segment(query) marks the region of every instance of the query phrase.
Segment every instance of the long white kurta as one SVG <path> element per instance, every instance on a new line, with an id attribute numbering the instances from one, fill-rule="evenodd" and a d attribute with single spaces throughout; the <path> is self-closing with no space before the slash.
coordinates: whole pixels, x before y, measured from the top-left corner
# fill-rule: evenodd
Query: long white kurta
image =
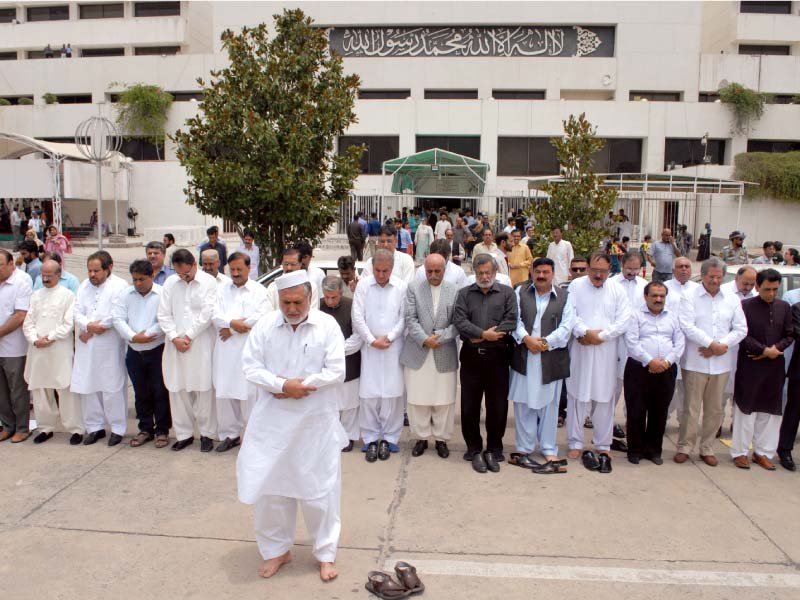
<path id="1" fill-rule="evenodd" d="M 101 286 L 94 286 L 88 279 L 83 281 L 78 290 L 74 311 L 74 320 L 76 336 L 74 361 L 72 371 L 70 388 L 72 392 L 80 394 L 92 394 L 98 392 L 114 393 L 124 389 L 127 375 L 124 360 L 127 345 L 113 326 L 112 309 L 115 296 L 128 287 L 129 283 L 112 273 Z M 87 331 L 88 323 L 98 321 L 109 329 L 101 335 L 94 335 L 85 343 L 76 337 L 79 333 Z"/>
<path id="2" fill-rule="evenodd" d="M 574 257 L 574 251 L 570 242 L 563 240 L 557 244 L 553 241 L 548 245 L 547 258 L 553 260 L 555 265 L 554 274 L 554 282 L 556 285 L 569 280 L 569 270 L 570 262 Z"/>
<path id="3" fill-rule="evenodd" d="M 353 300 L 352 319 L 353 330 L 363 339 L 362 360 L 359 394 L 361 398 L 392 398 L 402 396 L 404 391 L 403 367 L 399 363 L 403 342 L 402 334 L 405 328 L 405 302 L 407 286 L 406 282 L 392 275 L 388 283 L 381 288 L 372 275 L 359 280 Z M 377 349 L 371 346 L 377 336 L 387 335 L 392 343 L 388 349 Z"/>
<path id="4" fill-rule="evenodd" d="M 215 307 L 212 319 L 217 332 L 224 328 L 229 328 L 231 320 L 244 319 L 247 325 L 252 328 L 269 310 L 269 305 L 266 299 L 266 289 L 256 281 L 248 279 L 245 285 L 238 287 L 230 281 L 218 287 Z M 241 400 L 245 401 L 253 397 L 253 385 L 248 382 L 243 375 L 242 354 L 249 333 L 239 333 L 230 328 L 232 334 L 225 342 L 217 336 L 213 356 L 213 383 L 217 397 Z"/>
<path id="5" fill-rule="evenodd" d="M 69 388 L 71 380 L 74 342 L 71 334 L 73 330 L 73 314 L 76 296 L 62 285 L 51 288 L 41 288 L 32 295 L 29 309 L 23 324 L 23 332 L 29 344 L 24 376 L 30 390 L 37 389 L 60 389 Z M 45 348 L 35 348 L 32 343 L 44 336 L 56 342 Z"/>
<path id="6" fill-rule="evenodd" d="M 394 263 L 392 272 L 392 276 L 409 284 L 413 282 L 415 274 L 415 264 L 413 258 L 409 254 L 395 250 L 394 255 Z M 372 257 L 365 262 L 361 277 L 362 279 L 367 277 L 373 275 L 372 262 Z"/>
<path id="7" fill-rule="evenodd" d="M 282 496 L 307 500 L 324 497 L 335 489 L 340 477 L 341 448 L 349 441 L 339 421 L 337 390 L 345 375 L 344 339 L 339 326 L 334 318 L 319 311 L 309 312 L 308 318 L 294 330 L 285 321 L 281 312 L 277 311 L 266 315 L 258 322 L 248 337 L 242 357 L 246 379 L 258 386 L 256 404 L 251 414 L 246 435 L 237 460 L 238 497 L 243 503 L 253 504 L 263 495 Z M 305 385 L 316 386 L 318 390 L 301 399 L 277 399 L 273 394 L 280 393 L 287 378 L 302 378 Z"/>
<path id="8" fill-rule="evenodd" d="M 632 280 L 627 280 L 621 272 L 610 279 L 620 285 L 626 293 L 631 311 L 637 310 L 645 304 L 644 295 L 644 289 L 648 282 L 644 278 L 637 276 Z M 621 381 L 624 377 L 625 366 L 628 356 L 627 347 L 623 334 L 620 338 L 618 345 L 617 378 Z M 620 393 L 622 388 L 619 388 Z"/>
<path id="9" fill-rule="evenodd" d="M 167 340 L 162 359 L 164 382 L 167 389 L 174 393 L 182 391 L 209 391 L 212 386 L 212 358 L 215 336 L 214 329 L 210 326 L 216 300 L 217 280 L 210 275 L 198 270 L 189 284 L 176 275 L 171 275 L 164 283 L 158 310 L 158 320 Z M 186 334 L 193 342 L 188 352 L 180 353 L 171 342 L 175 339 Z"/>
<path id="10" fill-rule="evenodd" d="M 574 305 L 576 313 L 573 331 L 575 338 L 582 337 L 589 329 L 601 330 L 600 337 L 604 342 L 599 345 L 583 346 L 575 339 L 570 343 L 571 375 L 566 381 L 568 393 L 581 402 L 593 401 L 603 403 L 612 401 L 616 384 L 616 367 L 619 338 L 624 332 L 631 315 L 627 294 L 617 283 L 608 280 L 599 288 L 594 286 L 589 277 L 585 276 L 574 280 L 569 287 L 570 300 Z"/>

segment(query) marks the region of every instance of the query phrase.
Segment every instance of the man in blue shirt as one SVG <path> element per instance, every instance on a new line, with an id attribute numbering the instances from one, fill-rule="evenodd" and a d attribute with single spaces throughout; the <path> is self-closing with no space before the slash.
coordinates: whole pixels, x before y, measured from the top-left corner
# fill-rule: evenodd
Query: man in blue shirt
<path id="1" fill-rule="evenodd" d="M 42 260 L 53 260 L 58 263 L 62 267 L 58 285 L 67 289 L 76 295 L 80 284 L 80 280 L 77 277 L 63 269 L 63 265 L 62 258 L 57 253 L 49 252 L 44 252 L 41 257 Z M 36 277 L 33 286 L 33 292 L 44 287 L 41 274 Z"/>
<path id="2" fill-rule="evenodd" d="M 165 265 L 166 249 L 162 242 L 152 241 L 146 245 L 146 254 L 148 262 L 153 266 L 154 282 L 159 285 L 163 285 L 167 278 L 176 272 L 172 268 Z"/>
<path id="3" fill-rule="evenodd" d="M 377 218 L 377 213 L 371 213 L 371 217 L 367 225 L 368 243 L 369 252 L 370 256 L 374 256 L 376 248 L 377 240 L 381 227 L 381 223 Z"/>
<path id="4" fill-rule="evenodd" d="M 22 257 L 26 266 L 25 270 L 31 279 L 31 283 L 35 282 L 36 278 L 40 276 L 41 266 L 41 261 L 39 258 L 39 252 L 37 244 L 34 241 L 26 240 L 21 243 L 19 248 L 21 257 Z"/>

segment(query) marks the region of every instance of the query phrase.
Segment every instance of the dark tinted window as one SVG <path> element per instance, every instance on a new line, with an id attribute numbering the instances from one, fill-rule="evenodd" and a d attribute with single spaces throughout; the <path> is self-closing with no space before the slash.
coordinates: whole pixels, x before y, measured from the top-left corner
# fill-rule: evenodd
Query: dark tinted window
<path id="1" fill-rule="evenodd" d="M 707 155 L 710 164 L 724 164 L 725 140 L 713 139 L 708 140 L 705 149 L 700 139 L 668 139 L 665 140 L 665 164 L 664 169 L 668 170 L 671 165 L 677 167 L 703 164 L 704 155 Z"/>
<path id="2" fill-rule="evenodd" d="M 69 95 L 57 95 L 57 102 L 60 104 L 91 104 L 92 100 L 92 94 L 71 94 Z"/>
<path id="3" fill-rule="evenodd" d="M 747 147 L 747 152 L 781 152 L 800 151 L 800 141 L 796 140 L 748 140 Z"/>
<path id="4" fill-rule="evenodd" d="M 559 174 L 559 165 L 555 149 L 550 142 L 550 137 L 499 137 L 498 142 L 498 163 L 497 167 L 499 176 L 532 176 L 555 175 Z"/>
<path id="5" fill-rule="evenodd" d="M 740 2 L 740 13 L 755 13 L 778 14 L 791 14 L 791 1 L 774 0 L 762 1 L 744 1 Z"/>
<path id="6" fill-rule="evenodd" d="M 545 100 L 545 90 L 492 90 L 492 98 L 499 100 Z"/>
<path id="7" fill-rule="evenodd" d="M 719 94 L 716 92 L 699 92 L 698 102 L 716 102 L 719 98 Z"/>
<path id="8" fill-rule="evenodd" d="M 737 52 L 741 55 L 790 55 L 790 45 L 770 45 L 748 44 L 740 44 Z"/>
<path id="9" fill-rule="evenodd" d="M 645 100 L 652 101 L 679 102 L 681 99 L 681 92 L 666 92 L 644 91 L 631 91 L 629 94 L 629 101 L 636 101 Z"/>
<path id="10" fill-rule="evenodd" d="M 399 156 L 399 136 L 339 136 L 338 153 L 343 155 L 347 149 L 352 146 L 366 146 L 361 156 L 360 170 L 361 174 L 381 174 L 382 170 L 382 162 L 396 158 Z"/>
<path id="11" fill-rule="evenodd" d="M 148 17 L 171 16 L 180 15 L 180 2 L 137 2 L 134 6 L 134 15 L 137 17 Z"/>
<path id="12" fill-rule="evenodd" d="M 173 55 L 178 54 L 180 50 L 179 46 L 150 46 L 146 47 L 138 47 L 134 49 L 134 54 L 138 56 L 145 55 Z"/>
<path id="13" fill-rule="evenodd" d="M 45 54 L 43 50 L 31 50 L 26 52 L 28 60 L 29 59 L 43 59 L 45 58 Z"/>
<path id="14" fill-rule="evenodd" d="M 203 97 L 203 92 L 175 92 L 171 91 L 169 92 L 173 97 L 173 101 L 180 102 L 185 102 L 194 100 L 197 101 L 202 101 Z"/>
<path id="15" fill-rule="evenodd" d="M 0 11 L 0 23 L 11 23 L 16 17 L 16 8 L 2 8 Z"/>
<path id="16" fill-rule="evenodd" d="M 135 160 L 164 160 L 164 143 L 158 144 L 158 151 L 156 144 L 137 138 L 124 138 L 120 151 L 123 154 Z"/>
<path id="17" fill-rule="evenodd" d="M 17 58 L 17 52 L 13 51 L 9 51 L 11 52 L 0 52 L 0 60 L 16 60 Z"/>
<path id="18" fill-rule="evenodd" d="M 111 3 L 107 4 L 92 4 L 80 5 L 79 9 L 80 19 L 122 18 L 124 16 L 122 3 Z"/>
<path id="19" fill-rule="evenodd" d="M 360 89 L 358 92 L 358 98 L 363 100 L 378 99 L 407 99 L 411 94 L 410 89 L 372 90 Z"/>
<path id="20" fill-rule="evenodd" d="M 25 98 L 30 99 L 32 102 L 33 96 L 31 95 L 29 96 L 5 96 L 3 97 L 4 99 L 9 101 L 12 105 L 16 105 L 20 104 L 20 99 Z"/>
<path id="21" fill-rule="evenodd" d="M 27 8 L 27 21 L 44 21 L 69 20 L 69 7 L 65 5 L 63 6 L 49 6 L 43 7 L 33 6 Z"/>
<path id="22" fill-rule="evenodd" d="M 88 48 L 84 49 L 81 49 L 81 57 L 103 57 L 120 56 L 124 56 L 124 48 Z"/>
<path id="23" fill-rule="evenodd" d="M 768 102 L 772 104 L 791 104 L 795 103 L 794 100 L 799 95 L 789 94 L 772 94 L 768 96 Z"/>
<path id="24" fill-rule="evenodd" d="M 445 150 L 480 160 L 480 136 L 416 136 L 416 151 L 419 152 L 430 149 L 437 148 Z"/>
<path id="25" fill-rule="evenodd" d="M 478 99 L 478 92 L 476 89 L 470 90 L 456 90 L 434 89 L 426 89 L 424 92 L 424 99 Z"/>
<path id="26" fill-rule="evenodd" d="M 598 173 L 641 173 L 642 139 L 626 139 L 612 138 L 606 140 L 606 145 L 594 157 L 594 170 Z"/>

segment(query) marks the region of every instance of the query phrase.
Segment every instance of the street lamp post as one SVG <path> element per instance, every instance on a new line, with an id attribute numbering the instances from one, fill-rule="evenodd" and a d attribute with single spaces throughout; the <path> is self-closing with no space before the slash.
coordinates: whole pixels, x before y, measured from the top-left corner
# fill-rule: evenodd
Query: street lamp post
<path id="1" fill-rule="evenodd" d="M 102 232 L 103 222 L 102 217 L 101 172 L 102 162 L 110 159 L 112 155 L 120 149 L 122 140 L 117 128 L 110 120 L 100 116 L 95 116 L 87 119 L 78 125 L 75 132 L 75 143 L 79 151 L 91 162 L 96 165 L 97 205 L 97 222 L 98 250 L 103 248 Z"/>

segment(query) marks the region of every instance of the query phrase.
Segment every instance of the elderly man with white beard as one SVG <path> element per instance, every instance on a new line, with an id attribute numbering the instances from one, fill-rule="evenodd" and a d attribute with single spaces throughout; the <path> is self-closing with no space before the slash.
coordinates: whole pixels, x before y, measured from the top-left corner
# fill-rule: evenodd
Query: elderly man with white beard
<path id="1" fill-rule="evenodd" d="M 242 358 L 245 378 L 257 386 L 257 399 L 237 462 L 238 495 L 242 502 L 254 505 L 256 538 L 264 562 L 258 573 L 263 577 L 270 578 L 285 564 L 291 561 L 297 506 L 302 507 L 305 524 L 313 540 L 313 554 L 318 562 L 322 581 L 330 581 L 338 575 L 335 560 L 340 531 L 341 449 L 348 440 L 339 421 L 337 387 L 345 378 L 344 338 L 335 319 L 319 310 L 310 311 L 311 286 L 305 269 L 280 276 L 275 283 L 279 293 L 280 310 L 267 314 L 255 325 L 246 342 Z"/>

